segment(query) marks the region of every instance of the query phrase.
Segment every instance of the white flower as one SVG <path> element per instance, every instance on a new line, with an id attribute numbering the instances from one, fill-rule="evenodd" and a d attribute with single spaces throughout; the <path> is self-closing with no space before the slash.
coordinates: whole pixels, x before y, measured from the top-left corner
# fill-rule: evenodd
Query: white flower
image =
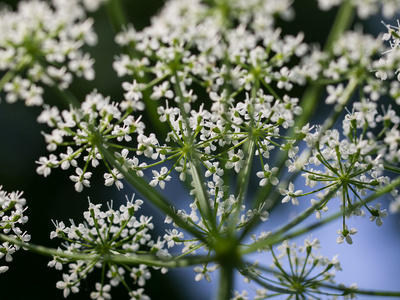
<path id="1" fill-rule="evenodd" d="M 97 282 L 95 285 L 97 291 L 91 292 L 90 297 L 91 299 L 100 300 L 111 299 L 111 295 L 109 293 L 111 290 L 111 285 L 107 284 L 106 285 L 102 285 L 102 284 Z"/>
<path id="2" fill-rule="evenodd" d="M 77 276 L 75 272 L 70 275 L 64 273 L 62 276 L 63 277 L 63 281 L 58 281 L 55 286 L 59 289 L 63 290 L 63 295 L 65 299 L 69 296 L 70 292 L 74 293 L 78 293 L 79 291 L 79 287 L 80 283 L 81 282 L 77 281 Z"/>
<path id="3" fill-rule="evenodd" d="M 349 230 L 347 228 L 347 224 L 344 229 L 340 229 L 336 232 L 340 235 L 337 239 L 337 243 L 340 244 L 344 242 L 345 239 L 347 243 L 351 245 L 353 242 L 351 236 L 357 233 L 357 230 L 354 228 L 353 228 Z"/>
<path id="4" fill-rule="evenodd" d="M 121 180 L 119 180 L 124 178 L 123 174 L 119 172 L 115 167 L 112 171 L 112 173 L 105 173 L 103 176 L 105 180 L 105 186 L 110 186 L 115 183 L 115 184 L 118 189 L 119 190 L 123 188 L 123 184 Z"/>
<path id="5" fill-rule="evenodd" d="M 234 293 L 234 297 L 230 299 L 233 300 L 249 300 L 250 298 L 248 296 L 248 292 L 245 290 L 243 290 L 240 294 L 239 292 L 235 290 Z"/>
<path id="6" fill-rule="evenodd" d="M 148 268 L 145 264 L 141 264 L 140 263 L 139 268 L 132 268 L 130 275 L 134 280 L 135 285 L 136 283 L 140 286 L 144 286 L 146 282 L 147 279 L 148 281 L 151 277 L 151 274 Z"/>
<path id="7" fill-rule="evenodd" d="M 161 86 L 154 86 L 153 88 L 153 92 L 150 96 L 151 99 L 156 100 L 160 99 L 162 97 L 166 97 L 164 98 L 172 99 L 174 96 L 174 92 L 173 94 L 172 90 L 169 90 L 169 83 L 168 81 L 164 81 Z"/>
<path id="8" fill-rule="evenodd" d="M 343 0 L 318 0 L 318 4 L 320 9 L 324 11 L 328 11 L 329 10 L 334 6 L 338 6 Z"/>
<path id="9" fill-rule="evenodd" d="M 299 195 L 300 195 L 304 192 L 301 190 L 296 190 L 298 191 L 294 192 L 294 185 L 291 181 L 289 184 L 288 190 L 287 190 L 283 188 L 279 188 L 281 195 L 286 196 L 282 199 L 282 203 L 286 203 L 290 201 L 292 201 L 292 204 L 295 205 L 299 205 L 299 203 L 296 197 Z"/>
<path id="10" fill-rule="evenodd" d="M 372 214 L 370 217 L 370 221 L 372 222 L 375 221 L 377 226 L 381 226 L 383 223 L 382 218 L 386 218 L 388 215 L 386 209 L 382 210 L 380 209 L 381 205 L 380 203 L 376 204 L 375 203 L 375 207 L 371 206 L 369 208 Z"/>
<path id="11" fill-rule="evenodd" d="M 244 154 L 243 150 L 240 149 L 235 155 L 234 151 L 228 151 L 229 159 L 224 166 L 228 169 L 234 168 L 235 172 L 238 173 L 244 167 L 245 163 L 244 159 L 243 161 L 244 155 Z"/>
<path id="12" fill-rule="evenodd" d="M 163 189 L 165 188 L 165 181 L 169 181 L 171 178 L 171 176 L 167 175 L 168 171 L 167 167 L 162 167 L 160 172 L 156 171 L 157 170 L 152 170 L 153 175 L 153 179 L 154 180 L 150 181 L 149 185 L 154 187 L 158 185 Z"/>
<path id="13" fill-rule="evenodd" d="M 264 221 L 268 220 L 269 215 L 268 211 L 267 211 L 264 209 L 265 203 L 261 203 L 263 204 L 260 204 L 258 209 L 248 210 L 246 213 L 246 215 L 250 218 L 255 217 L 253 216 L 257 216 L 261 219 L 260 220 L 264 222 Z"/>
<path id="14" fill-rule="evenodd" d="M 57 270 L 62 270 L 63 268 L 62 258 L 55 256 L 53 256 L 53 260 L 49 261 L 50 262 L 46 265 L 49 267 L 53 267 Z"/>
<path id="15" fill-rule="evenodd" d="M 316 213 L 316 217 L 317 219 L 321 219 L 322 215 L 321 211 L 325 212 L 328 211 L 328 207 L 326 205 L 320 209 L 319 210 L 317 206 L 315 209 Z M 310 199 L 312 200 L 310 201 L 312 206 L 316 205 L 316 204 L 318 201 L 314 199 Z"/>
<path id="16" fill-rule="evenodd" d="M 35 162 L 41 166 L 37 167 L 36 172 L 40 175 L 44 175 L 42 176 L 47 177 L 51 172 L 51 168 L 53 167 L 57 167 L 59 162 L 57 161 L 57 157 L 53 154 L 52 153 L 49 157 L 49 158 L 44 157 L 40 157 L 39 159 L 40 160 Z"/>
<path id="17" fill-rule="evenodd" d="M 326 104 L 332 104 L 336 103 L 343 104 L 341 98 L 343 94 L 344 90 L 344 88 L 343 84 L 338 84 L 336 87 L 332 85 L 328 85 L 327 88 L 328 96 L 325 101 Z"/>
<path id="18" fill-rule="evenodd" d="M 128 92 L 124 94 L 126 100 L 134 100 L 138 101 L 138 100 L 142 99 L 143 95 L 141 91 L 143 87 L 141 84 L 137 83 L 136 79 L 135 81 L 134 79 L 133 83 L 125 82 L 123 82 L 122 86 L 125 91 L 127 91 Z"/>
<path id="19" fill-rule="evenodd" d="M 204 265 L 202 266 L 204 267 L 197 266 L 193 269 L 195 273 L 196 272 L 197 273 L 195 277 L 195 281 L 200 281 L 204 278 L 206 281 L 211 282 L 211 274 L 209 274 L 217 269 L 217 265 L 210 266 Z"/>
<path id="20" fill-rule="evenodd" d="M 279 169 L 276 167 L 269 169 L 269 165 L 266 163 L 264 166 L 264 171 L 260 171 L 256 173 L 256 176 L 263 179 L 260 180 L 259 186 L 264 186 L 269 182 L 273 185 L 275 186 L 278 185 L 279 181 L 277 178 L 278 177 L 273 176 L 274 174 L 278 172 Z"/>
<path id="21" fill-rule="evenodd" d="M 90 187 L 90 183 L 89 180 L 93 174 L 90 172 L 83 173 L 83 170 L 79 167 L 75 169 L 77 176 L 75 175 L 71 175 L 70 178 L 71 181 L 75 182 L 75 184 L 74 186 L 76 191 L 78 192 L 82 192 L 83 188 L 83 186 Z"/>
<path id="22" fill-rule="evenodd" d="M 180 232 L 176 229 L 171 229 L 173 230 L 167 230 L 167 234 L 164 235 L 164 238 L 167 243 L 168 248 L 172 247 L 176 244 L 181 244 L 180 240 L 183 239 L 184 236 L 182 232 Z"/>
<path id="23" fill-rule="evenodd" d="M 9 242 L 4 242 L 0 248 L 0 260 L 4 255 L 6 261 L 9 262 L 13 261 L 13 259 L 11 255 L 16 251 L 16 248 L 12 245 L 9 244 Z"/>

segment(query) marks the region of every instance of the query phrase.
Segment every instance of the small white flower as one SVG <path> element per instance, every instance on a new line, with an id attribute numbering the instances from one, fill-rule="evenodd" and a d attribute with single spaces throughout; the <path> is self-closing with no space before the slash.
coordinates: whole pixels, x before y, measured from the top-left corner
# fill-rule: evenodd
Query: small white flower
<path id="1" fill-rule="evenodd" d="M 340 229 L 336 232 L 340 235 L 337 239 L 337 243 L 340 244 L 344 242 L 345 239 L 347 243 L 351 245 L 353 242 L 351 236 L 357 233 L 357 230 L 354 228 L 353 228 L 349 230 L 347 228 L 347 224 L 344 229 L 345 230 Z"/>
<path id="2" fill-rule="evenodd" d="M 77 176 L 75 175 L 71 175 L 70 178 L 71 181 L 75 182 L 75 184 L 74 186 L 76 191 L 78 192 L 82 192 L 83 188 L 83 186 L 90 187 L 90 183 L 89 180 L 93 174 L 90 172 L 83 173 L 83 170 L 79 167 L 75 169 Z"/>
<path id="3" fill-rule="evenodd" d="M 36 172 L 40 175 L 44 175 L 42 176 L 47 177 L 51 172 L 51 168 L 53 167 L 57 167 L 59 162 L 57 161 L 57 157 L 53 154 L 52 153 L 49 157 L 49 158 L 44 157 L 40 157 L 39 159 L 40 160 L 35 162 L 41 166 L 37 167 Z"/>
<path id="4" fill-rule="evenodd" d="M 105 181 L 105 186 L 110 186 L 115 183 L 115 184 L 118 189 L 119 190 L 123 188 L 123 184 L 121 180 L 119 180 L 124 178 L 123 174 L 118 171 L 118 170 L 114 168 L 112 171 L 112 173 L 105 173 L 103 177 L 104 177 Z"/>
<path id="5" fill-rule="evenodd" d="M 173 230 L 167 230 L 167 234 L 164 235 L 164 238 L 167 243 L 168 248 L 172 247 L 176 244 L 181 244 L 180 240 L 183 239 L 184 236 L 182 232 L 180 232 L 176 229 L 171 229 Z"/>
<path id="6" fill-rule="evenodd" d="M 374 220 L 377 226 L 381 226 L 383 223 L 382 218 L 386 218 L 388 215 L 386 209 L 382 210 L 380 209 L 381 205 L 380 203 L 376 204 L 375 203 L 375 207 L 371 206 L 369 208 L 372 214 L 370 217 L 370 221 L 373 222 Z"/>
<path id="7" fill-rule="evenodd" d="M 70 292 L 74 293 L 78 293 L 79 291 L 79 287 L 80 283 L 81 282 L 77 281 L 77 276 L 75 272 L 70 275 L 64 273 L 62 276 L 63 277 L 63 281 L 58 281 L 55 286 L 59 289 L 63 290 L 63 295 L 65 299 L 69 296 Z"/>
<path id="8" fill-rule="evenodd" d="M 171 176 L 167 175 L 168 171 L 167 167 L 162 167 L 160 172 L 156 171 L 157 170 L 152 170 L 153 175 L 153 179 L 154 180 L 150 181 L 149 185 L 154 187 L 158 185 L 163 189 L 165 188 L 165 181 L 169 181 L 171 178 Z"/>
<path id="9" fill-rule="evenodd" d="M 294 185 L 291 181 L 289 184 L 288 190 L 287 190 L 283 188 L 279 188 L 281 195 L 286 196 L 282 199 L 282 203 L 286 203 L 290 201 L 291 201 L 293 205 L 299 205 L 299 203 L 297 199 L 297 196 L 302 194 L 304 192 L 301 190 L 294 191 Z"/>
<path id="10" fill-rule="evenodd" d="M 259 185 L 261 186 L 265 186 L 269 181 L 272 185 L 276 186 L 277 184 L 278 186 L 279 180 L 273 175 L 277 173 L 279 169 L 276 167 L 269 169 L 269 165 L 265 163 L 264 167 L 264 171 L 257 172 L 256 175 L 257 177 L 261 178 Z"/>
<path id="11" fill-rule="evenodd" d="M 109 293 L 111 290 L 111 285 L 107 284 L 106 285 L 102 285 L 102 284 L 97 282 L 95 285 L 97 291 L 91 292 L 90 297 L 91 299 L 100 300 L 111 299 L 111 295 Z"/>
<path id="12" fill-rule="evenodd" d="M 196 266 L 193 270 L 197 273 L 195 277 L 195 281 L 200 281 L 204 278 L 206 281 L 211 282 L 212 278 L 210 273 L 216 270 L 217 269 L 217 265 L 210 266 L 204 265 L 202 266 L 204 267 Z"/>

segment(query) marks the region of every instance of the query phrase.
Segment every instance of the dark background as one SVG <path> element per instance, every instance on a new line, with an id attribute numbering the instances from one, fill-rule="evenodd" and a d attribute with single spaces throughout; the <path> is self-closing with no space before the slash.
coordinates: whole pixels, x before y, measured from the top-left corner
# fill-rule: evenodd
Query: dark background
<path id="1" fill-rule="evenodd" d="M 87 207 L 88 195 L 93 203 L 105 203 L 111 199 L 116 203 L 123 201 L 126 193 L 130 197 L 133 191 L 128 188 L 119 193 L 114 187 L 104 187 L 101 169 L 94 172 L 91 182 L 92 187 L 84 189 L 82 193 L 76 193 L 72 183 L 68 177 L 73 174 L 73 169 L 66 171 L 59 169 L 53 170 L 51 176 L 45 178 L 36 174 L 36 161 L 41 156 L 49 156 L 41 131 L 49 132 L 48 127 L 37 124 L 36 119 L 42 108 L 26 108 L 22 102 L 10 105 L 3 100 L 0 106 L 0 183 L 6 191 L 22 190 L 27 201 L 29 221 L 24 227 L 32 237 L 31 243 L 55 247 L 59 247 L 59 240 L 50 240 L 49 236 L 54 227 L 51 220 L 63 221 L 69 226 L 69 219 L 73 219 L 77 222 L 82 221 L 82 213 Z M 61 272 L 47 267 L 48 258 L 21 250 L 13 255 L 14 259 L 8 272 L 0 275 L 0 299 L 62 299 L 62 292 L 54 286 L 62 277 Z M 70 90 L 81 99 L 95 88 L 105 95 L 110 95 L 112 99 L 121 99 L 123 92 L 121 85 L 122 79 L 117 77 L 112 68 L 112 63 L 115 55 L 120 54 L 120 49 L 114 44 L 114 32 L 104 9 L 101 9 L 92 16 L 96 19 L 95 27 L 99 38 L 98 46 L 88 49 L 96 60 L 96 81 L 86 82 L 76 79 Z M 159 272 L 153 272 L 152 279 L 145 286 L 146 294 L 152 298 L 166 300 L 209 299 L 216 285 L 194 283 L 194 273 L 190 268 L 185 272 L 170 272 L 168 276 L 159 276 Z M 295 34 L 303 30 L 306 35 L 306 41 L 323 43 L 327 36 L 335 14 L 335 10 L 325 13 L 318 11 L 314 0 L 301 0 L 295 2 L 296 20 L 286 24 L 280 21 L 279 26 L 284 26 L 284 33 Z M 136 1 L 124 0 L 123 4 L 128 17 L 138 30 L 150 24 L 150 17 L 158 11 L 164 2 L 160 0 Z M 378 230 L 371 230 L 373 224 L 364 221 L 368 227 L 366 234 L 370 239 L 365 245 L 380 244 L 372 241 L 392 241 L 383 245 L 380 251 L 389 252 L 395 245 L 399 247 L 399 234 L 398 218 L 394 217 Z M 94 288 L 94 284 L 101 277 L 90 274 L 89 278 L 81 283 L 79 294 L 71 294 L 68 299 L 89 299 L 89 294 Z M 296 212 L 294 208 L 287 206 L 277 211 L 270 224 L 279 224 L 278 221 Z M 322 249 L 322 253 L 326 254 L 324 250 L 332 251 L 335 244 L 337 225 L 326 233 L 333 242 L 321 240 L 329 247 Z M 152 210 L 151 206 L 145 206 L 141 212 L 148 215 L 154 215 L 154 222 L 163 224 L 163 217 Z M 377 33 L 383 30 L 379 19 L 373 20 L 372 25 L 365 24 L 366 31 Z M 126 291 L 121 285 L 112 293 L 113 299 L 128 299 Z M 353 255 L 361 257 L 368 251 L 350 249 L 345 245 L 340 249 L 342 259 L 347 251 L 355 251 Z M 168 198 L 175 201 L 185 201 L 184 195 L 169 193 Z M 399 276 L 399 261 L 398 256 L 396 261 L 392 261 L 397 268 L 397 273 L 384 276 Z M 47 91 L 50 102 L 57 103 L 56 96 Z M 354 265 L 348 263 L 343 273 L 352 269 Z M 368 261 L 372 269 L 379 268 L 378 264 Z M 175 191 L 174 186 L 167 186 L 166 192 Z M 395 288 L 395 285 L 383 287 L 380 285 L 374 288 Z M 392 236 L 386 236 L 389 228 L 393 229 Z M 353 283 L 354 279 L 345 279 L 347 284 Z M 315 238 L 325 235 L 322 230 Z M 16 1 L 5 1 L 15 6 Z M 319 110 L 320 116 L 324 116 L 323 110 Z M 302 91 L 300 88 L 297 92 L 301 96 Z M 163 231 L 154 234 L 164 235 Z M 185 291 L 191 296 L 185 296 Z"/>

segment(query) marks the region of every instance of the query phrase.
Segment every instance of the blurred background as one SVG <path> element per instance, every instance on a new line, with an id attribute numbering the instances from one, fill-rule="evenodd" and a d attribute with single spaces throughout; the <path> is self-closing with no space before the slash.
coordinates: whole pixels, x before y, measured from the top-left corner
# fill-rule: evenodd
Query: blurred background
<path id="1" fill-rule="evenodd" d="M 59 240 L 49 240 L 50 233 L 54 228 L 51 220 L 59 220 L 69 224 L 69 218 L 79 222 L 83 220 L 82 212 L 86 210 L 88 203 L 87 198 L 96 203 L 105 203 L 113 198 L 115 208 L 135 191 L 128 188 L 119 193 L 115 187 L 104 187 L 101 169 L 93 174 L 90 188 L 85 188 L 82 193 L 76 193 L 69 177 L 73 171 L 52 170 L 51 176 L 45 178 L 36 174 L 36 161 L 41 156 L 49 156 L 41 131 L 48 131 L 48 127 L 37 124 L 36 119 L 42 108 L 28 108 L 21 102 L 11 105 L 3 100 L 0 106 L 0 184 L 8 192 L 17 190 L 24 191 L 24 196 L 27 200 L 29 221 L 24 227 L 32 237 L 32 243 L 55 247 L 59 247 Z M 400 291 L 400 222 L 398 214 L 385 218 L 383 226 L 379 228 L 367 218 L 349 221 L 349 227 L 356 227 L 359 231 L 354 237 L 354 245 L 336 245 L 336 232 L 341 226 L 340 220 L 313 232 L 312 236 L 320 239 L 322 248 L 321 253 L 329 258 L 338 254 L 344 272 L 338 272 L 336 278 L 338 283 L 350 284 L 357 281 L 359 288 Z M 8 272 L 0 275 L 0 299 L 62 299 L 62 291 L 56 289 L 55 284 L 63 277 L 60 272 L 46 266 L 50 258 L 40 256 L 21 250 L 16 253 Z M 89 49 L 96 61 L 96 80 L 92 82 L 84 82 L 76 79 L 70 89 L 78 98 L 82 99 L 95 88 L 104 95 L 110 95 L 111 99 L 120 100 L 123 93 L 121 83 L 124 79 L 118 78 L 112 68 L 113 57 L 121 53 L 114 41 L 114 31 L 104 9 L 101 9 L 92 16 L 96 19 L 95 28 L 99 38 L 98 45 Z M 160 276 L 158 272 L 153 272 L 152 279 L 146 283 L 145 291 L 152 299 L 175 300 L 189 300 L 212 299 L 217 283 L 217 273 L 212 274 L 213 283 L 194 282 L 195 273 L 189 269 L 170 271 L 167 276 Z M 315 0 L 299 0 L 294 3 L 296 14 L 295 20 L 289 23 L 278 22 L 284 33 L 293 34 L 304 31 L 307 42 L 324 43 L 335 15 L 336 9 L 329 12 L 319 12 Z M 135 1 L 124 0 L 123 4 L 128 17 L 138 31 L 149 25 L 151 16 L 157 13 L 163 4 L 164 0 Z M 309 200 L 301 199 L 299 208 L 289 205 L 281 206 L 272 213 L 262 229 L 268 231 L 282 224 L 309 206 Z M 167 198 L 179 203 L 179 207 L 187 207 L 190 200 L 184 190 L 180 193 L 176 193 L 179 179 L 166 186 Z M 81 284 L 81 293 L 71 294 L 68 299 L 90 299 L 89 295 L 99 277 L 93 275 Z M 377 17 L 362 23 L 365 31 L 376 36 L 386 29 L 381 24 L 381 18 Z M 140 213 L 154 216 L 155 229 L 162 228 L 164 217 L 145 204 Z M 128 299 L 126 291 L 121 285 L 112 295 L 114 299 Z M 241 277 L 237 276 L 238 291 L 246 288 Z M 47 91 L 50 102 L 57 103 L 56 96 Z M 321 103 L 318 116 L 324 118 L 324 107 Z M 381 199 L 384 208 L 388 208 L 389 199 Z M 17 1 L 2 1 L 15 7 Z M 295 91 L 300 98 L 303 91 L 299 89 Z M 153 234 L 162 236 L 165 232 L 160 231 Z M 358 299 L 371 299 L 368 297 L 359 295 Z M 256 189 L 259 181 L 255 181 L 252 188 Z M 302 245 L 303 237 L 295 241 Z M 265 264 L 269 264 L 268 257 L 265 257 Z M 395 21 L 385 20 L 389 23 Z"/>

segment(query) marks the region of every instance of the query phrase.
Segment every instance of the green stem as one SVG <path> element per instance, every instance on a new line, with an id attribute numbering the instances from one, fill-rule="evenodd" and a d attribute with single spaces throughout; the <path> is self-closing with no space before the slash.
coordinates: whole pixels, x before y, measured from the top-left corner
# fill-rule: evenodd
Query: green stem
<path id="1" fill-rule="evenodd" d="M 167 260 L 163 260 L 160 258 L 153 255 L 143 255 L 129 256 L 125 255 L 107 255 L 101 258 L 107 262 L 121 263 L 137 265 L 141 264 L 145 264 L 148 266 L 174 268 L 186 267 L 210 262 L 215 260 L 215 257 L 205 256 L 193 256 L 182 259 L 176 259 L 173 257 Z M 0 234 L 0 240 L 22 247 L 34 253 L 50 257 L 54 256 L 74 260 L 74 261 L 79 260 L 91 261 L 99 258 L 92 255 L 94 254 L 87 254 L 73 253 L 69 251 L 61 251 L 58 249 L 46 247 L 29 243 L 26 243 L 3 234 Z"/>
<path id="2" fill-rule="evenodd" d="M 16 72 L 14 70 L 10 70 L 1 78 L 0 83 L 0 91 L 2 91 L 4 87 L 4 85 L 10 81 L 14 76 Z"/>
<path id="3" fill-rule="evenodd" d="M 122 6 L 120 2 L 120 0 L 109 0 L 111 1 L 107 1 L 106 5 L 105 5 L 107 13 L 115 31 L 118 32 L 122 31 L 124 27 L 128 22 L 126 15 Z"/>
<path id="4" fill-rule="evenodd" d="M 202 214 L 204 214 L 204 221 L 206 224 L 209 223 L 211 227 L 210 228 L 214 231 L 216 231 L 216 225 L 213 212 L 208 201 L 208 197 L 205 188 L 203 184 L 204 181 L 201 176 L 198 164 L 198 159 L 192 155 L 188 155 L 188 160 L 190 167 L 190 173 L 192 177 L 194 185 L 196 196 L 200 207 L 199 208 Z"/>
<path id="5" fill-rule="evenodd" d="M 231 220 L 230 227 L 230 234 L 233 234 L 236 229 L 237 223 L 239 219 L 240 208 L 244 201 L 247 190 L 249 186 L 249 183 L 253 161 L 255 153 L 256 142 L 252 139 L 249 139 L 245 145 L 246 149 L 246 157 L 245 166 L 243 170 L 238 174 L 237 186 L 238 186 L 236 194 L 237 201 L 235 202 L 236 208 L 234 211 L 234 216 Z"/>
<path id="6" fill-rule="evenodd" d="M 220 265 L 220 276 L 219 280 L 218 291 L 216 300 L 230 300 L 232 295 L 233 287 L 233 267 L 230 263 L 225 263 Z"/>
<path id="7" fill-rule="evenodd" d="M 324 52 L 331 52 L 334 44 L 340 37 L 350 26 L 354 17 L 355 10 L 350 1 L 346 0 L 341 6 L 339 10 L 332 26 L 324 48 Z M 323 85 L 319 84 L 315 84 L 310 86 L 305 92 L 302 98 L 302 102 L 304 105 L 302 106 L 303 110 L 302 114 L 298 117 L 296 121 L 296 125 L 300 128 L 306 124 L 311 118 L 314 114 L 319 102 L 322 91 Z"/>
<path id="8" fill-rule="evenodd" d="M 400 297 L 400 292 L 382 291 L 375 291 L 371 290 L 357 289 L 357 290 L 346 287 L 336 286 L 321 283 L 320 285 L 327 288 L 336 290 L 343 291 L 345 295 L 350 293 L 367 295 L 374 296 L 397 297 Z"/>
<path id="9" fill-rule="evenodd" d="M 60 89 L 56 84 L 55 86 L 54 84 L 53 89 L 60 98 L 65 106 L 69 108 L 71 106 L 75 108 L 79 108 L 81 105 L 81 104 L 77 98 L 68 90 L 60 90 Z"/>
<path id="10" fill-rule="evenodd" d="M 387 170 L 395 173 L 400 174 L 400 168 L 395 166 L 390 165 L 386 163 L 384 163 L 384 167 L 386 171 Z"/>
<path id="11" fill-rule="evenodd" d="M 100 141 L 96 146 L 107 161 L 109 163 L 124 175 L 125 180 L 143 196 L 164 213 L 169 216 L 173 219 L 175 223 L 183 229 L 188 231 L 196 237 L 202 241 L 205 241 L 205 237 L 176 214 L 172 204 L 171 204 L 160 194 L 153 188 L 149 187 L 149 184 L 142 178 L 136 175 L 136 173 L 132 170 L 128 171 L 125 167 L 121 165 L 113 154 L 107 149 L 104 146 Z"/>
<path id="12" fill-rule="evenodd" d="M 334 44 L 340 37 L 350 26 L 354 18 L 355 13 L 355 9 L 353 5 L 350 0 L 345 0 L 339 9 L 336 17 L 332 26 L 328 37 L 325 44 L 325 51 L 332 51 Z"/>
<path id="13" fill-rule="evenodd" d="M 179 77 L 177 71 L 173 72 L 175 79 L 174 88 L 175 94 L 179 96 L 180 100 L 178 103 L 181 115 L 187 131 L 187 136 L 185 136 L 185 132 L 181 129 L 182 137 L 184 141 L 190 148 L 187 156 L 189 161 L 190 167 L 190 171 L 193 181 L 195 188 L 196 195 L 199 202 L 200 209 L 202 213 L 205 217 L 205 221 L 211 225 L 211 229 L 216 232 L 216 223 L 213 216 L 213 211 L 208 201 L 208 197 L 205 188 L 204 184 L 205 182 L 204 178 L 200 175 L 199 162 L 200 161 L 195 152 L 194 145 L 194 138 L 191 132 L 189 117 L 185 109 L 184 102 L 185 104 L 185 98 L 182 90 L 179 84 Z"/>
<path id="14" fill-rule="evenodd" d="M 260 276 L 255 273 L 251 271 L 250 271 L 245 274 L 245 275 L 249 277 L 252 280 L 256 282 L 265 288 L 271 291 L 273 291 L 279 293 L 292 295 L 297 293 L 297 292 L 292 290 L 283 288 L 276 286 L 270 284 L 265 281 L 261 280 Z M 276 273 L 281 275 L 281 273 L 277 272 Z"/>

